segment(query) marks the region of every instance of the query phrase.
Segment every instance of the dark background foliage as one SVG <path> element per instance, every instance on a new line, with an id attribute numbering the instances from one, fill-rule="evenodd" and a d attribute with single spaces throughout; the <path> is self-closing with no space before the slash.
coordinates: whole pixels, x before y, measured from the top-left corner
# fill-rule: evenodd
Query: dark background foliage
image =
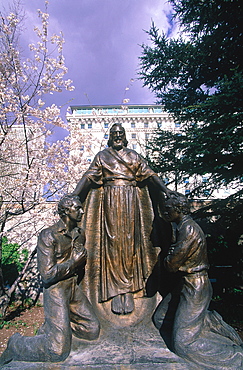
<path id="1" fill-rule="evenodd" d="M 164 34 L 153 24 L 148 32 L 153 46 L 143 45 L 140 60 L 140 76 L 144 82 L 156 95 L 158 103 L 162 103 L 165 109 L 172 114 L 179 129 L 174 132 L 170 132 L 159 129 L 148 144 L 147 158 L 151 165 L 169 184 L 173 183 L 176 187 L 188 177 L 195 178 L 194 183 L 189 195 L 192 199 L 205 198 L 193 215 L 202 226 L 208 237 L 209 258 L 212 266 L 232 265 L 234 279 L 231 284 L 242 284 L 242 218 L 243 208 L 242 193 L 243 133 L 242 126 L 243 108 L 242 99 L 243 95 L 242 22 L 242 5 L 240 0 L 170 0 L 174 9 L 174 20 L 180 23 L 180 37 L 170 38 Z M 230 189 L 232 194 L 228 198 L 211 201 L 213 191 L 223 188 Z"/>

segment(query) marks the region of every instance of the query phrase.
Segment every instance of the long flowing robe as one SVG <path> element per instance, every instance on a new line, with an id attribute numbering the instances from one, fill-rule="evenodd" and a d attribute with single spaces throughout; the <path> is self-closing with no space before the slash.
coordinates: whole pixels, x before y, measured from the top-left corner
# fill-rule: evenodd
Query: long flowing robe
<path id="1" fill-rule="evenodd" d="M 153 172 L 139 154 L 132 150 L 124 148 L 119 152 L 111 148 L 107 148 L 97 154 L 85 175 L 92 183 L 97 185 L 99 191 L 98 202 L 93 202 L 93 205 L 96 209 L 92 211 L 92 217 L 95 223 L 93 212 L 97 212 L 100 224 L 98 228 L 101 235 L 97 235 L 97 231 L 94 227 L 91 232 L 99 238 L 100 278 L 99 284 L 100 288 L 99 301 L 105 301 L 112 297 L 129 292 L 137 292 L 145 288 L 145 282 L 152 270 L 155 260 L 155 252 L 148 249 L 151 247 L 149 239 L 152 228 L 152 208 L 147 188 L 139 185 L 155 173 Z M 87 201 L 86 209 L 92 207 L 92 195 Z M 96 250 L 93 254 L 98 254 Z"/>
<path id="2" fill-rule="evenodd" d="M 197 364 L 200 369 L 216 369 L 214 370 L 232 369 L 237 370 L 243 368 L 243 342 L 235 330 L 225 322 L 217 312 L 208 310 L 212 295 L 212 288 L 207 272 L 208 266 L 206 241 L 202 230 L 196 222 L 189 216 L 185 215 L 177 226 L 176 231 L 177 235 L 175 244 L 171 245 L 167 256 L 165 259 L 165 266 L 172 272 L 181 272 L 182 276 L 181 281 L 171 295 L 176 305 L 169 306 L 169 294 L 161 303 L 157 310 L 155 317 L 155 322 L 162 329 L 163 324 L 167 325 L 166 320 L 171 319 L 174 312 L 174 317 L 172 337 L 172 346 L 175 353 L 184 358 Z"/>

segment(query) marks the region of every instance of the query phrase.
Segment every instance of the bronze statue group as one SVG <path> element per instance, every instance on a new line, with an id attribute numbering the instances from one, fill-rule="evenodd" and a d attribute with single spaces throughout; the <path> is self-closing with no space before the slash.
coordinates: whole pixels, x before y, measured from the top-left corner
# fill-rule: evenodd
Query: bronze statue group
<path id="1" fill-rule="evenodd" d="M 139 154 L 128 148 L 124 129 L 118 122 L 111 127 L 108 147 L 96 155 L 88 171 L 84 174 L 73 193 L 63 197 L 58 204 L 59 221 L 41 232 L 38 239 L 37 250 L 38 267 L 43 283 L 43 287 L 45 322 L 34 337 L 25 337 L 17 333 L 10 338 L 6 349 L 0 359 L 0 364 L 4 365 L 11 361 L 53 362 L 64 361 L 70 354 L 72 335 L 87 340 L 95 340 L 99 337 L 100 325 L 97 315 L 80 284 L 84 273 L 87 256 L 85 239 L 96 240 L 99 251 L 99 282 L 98 303 L 111 302 L 110 309 L 113 315 L 130 317 L 135 309 L 134 301 L 137 295 L 141 297 L 146 295 L 145 286 L 156 262 L 157 255 L 151 246 L 150 237 L 154 214 L 151 205 L 151 195 L 155 190 L 160 198 L 160 213 L 166 223 L 174 226 L 169 248 L 164 256 L 163 267 L 170 273 L 170 278 L 176 282 L 173 287 L 163 298 L 153 315 L 153 321 L 169 348 L 179 356 L 195 364 L 201 369 L 243 369 L 243 343 L 234 329 L 224 322 L 219 314 L 208 309 L 212 294 L 212 289 L 207 272 L 209 268 L 205 236 L 201 228 L 190 216 L 188 201 L 180 194 L 169 190 Z M 86 223 L 92 223 L 93 228 L 79 227 L 82 217 L 86 217 Z M 85 216 L 82 206 L 83 201 L 85 205 Z"/>

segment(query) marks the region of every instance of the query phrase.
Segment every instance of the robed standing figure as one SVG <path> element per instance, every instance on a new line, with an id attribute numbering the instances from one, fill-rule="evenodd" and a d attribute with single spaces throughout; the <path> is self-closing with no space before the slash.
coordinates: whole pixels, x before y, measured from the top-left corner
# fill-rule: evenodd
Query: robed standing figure
<path id="1" fill-rule="evenodd" d="M 111 310 L 117 314 L 127 314 L 133 311 L 134 307 L 133 293 L 144 291 L 146 280 L 151 272 L 155 261 L 155 251 L 149 250 L 150 236 L 153 217 L 151 203 L 147 187 L 149 183 L 159 190 L 169 195 L 170 191 L 139 154 L 133 150 L 127 148 L 127 142 L 124 129 L 119 123 L 115 123 L 110 130 L 110 135 L 107 148 L 97 154 L 89 168 L 79 182 L 74 192 L 83 199 L 91 189 L 96 188 L 100 190 L 99 201 L 92 206 L 92 201 L 87 198 L 86 209 L 91 207 L 96 208 L 92 213 L 97 212 L 96 216 L 100 218 L 99 227 L 100 235 L 96 235 L 100 242 L 100 263 L 99 270 L 100 282 L 99 301 L 103 302 L 112 299 Z M 94 226 L 93 234 L 97 232 Z"/>

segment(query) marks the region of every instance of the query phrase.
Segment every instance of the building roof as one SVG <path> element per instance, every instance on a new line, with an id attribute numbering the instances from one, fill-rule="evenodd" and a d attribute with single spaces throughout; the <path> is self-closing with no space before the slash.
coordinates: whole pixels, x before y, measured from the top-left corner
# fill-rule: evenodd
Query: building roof
<path id="1" fill-rule="evenodd" d="M 158 107 L 162 108 L 162 105 L 152 104 L 135 104 L 131 105 L 125 104 L 114 104 L 112 105 L 71 105 L 70 108 L 72 112 L 72 114 L 74 110 L 81 109 L 85 110 L 100 109 L 121 109 L 142 108 L 154 108 Z"/>

